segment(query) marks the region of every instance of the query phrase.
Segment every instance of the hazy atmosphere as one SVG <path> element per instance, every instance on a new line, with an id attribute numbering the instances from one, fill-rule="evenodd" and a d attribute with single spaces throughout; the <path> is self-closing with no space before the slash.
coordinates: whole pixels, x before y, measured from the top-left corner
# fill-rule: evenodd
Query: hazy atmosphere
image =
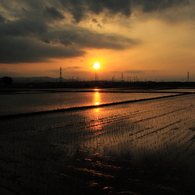
<path id="1" fill-rule="evenodd" d="M 94 78 L 94 71 L 93 66 L 94 62 L 98 62 L 102 65 L 98 71 L 101 79 L 119 79 L 123 72 L 125 80 L 128 77 L 133 79 L 135 76 L 140 80 L 163 80 L 186 81 L 188 71 L 189 72 L 191 81 L 195 81 L 195 68 L 194 64 L 195 60 L 195 2 L 191 0 L 163 0 L 159 1 L 155 0 L 49 0 L 20 0 L 16 1 L 8 0 L 0 0 L 0 77 L 6 76 L 17 77 L 23 76 L 25 77 L 48 76 L 56 78 L 59 77 L 59 70 L 62 66 L 63 78 L 69 78 L 71 77 L 89 80 Z"/>

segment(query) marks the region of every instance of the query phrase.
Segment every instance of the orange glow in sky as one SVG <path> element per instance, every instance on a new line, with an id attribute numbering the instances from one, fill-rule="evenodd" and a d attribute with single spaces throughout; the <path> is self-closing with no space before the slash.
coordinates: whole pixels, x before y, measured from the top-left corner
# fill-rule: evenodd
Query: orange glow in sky
<path id="1" fill-rule="evenodd" d="M 62 69 L 62 77 L 67 80 L 90 81 L 94 79 L 94 73 L 101 75 L 101 80 L 110 80 L 121 81 L 122 74 L 124 81 L 133 81 L 136 79 L 140 81 L 186 81 L 188 71 L 190 74 L 190 81 L 195 81 L 195 30 L 194 26 L 195 18 L 194 14 L 195 8 L 195 1 L 179 0 L 168 3 L 168 1 L 140 1 L 132 4 L 127 1 L 116 0 L 108 5 L 105 1 L 80 1 L 80 7 L 72 1 L 68 1 L 71 9 L 66 9 L 66 1 L 59 1 L 51 0 L 48 2 L 37 1 L 32 3 L 24 0 L 12 2 L 11 0 L 7 0 L 0 7 L 0 27 L 1 31 L 0 44 L 1 57 L 0 58 L 0 78 L 5 76 L 16 77 L 49 77 L 54 81 L 59 80 L 60 74 L 60 66 Z"/>

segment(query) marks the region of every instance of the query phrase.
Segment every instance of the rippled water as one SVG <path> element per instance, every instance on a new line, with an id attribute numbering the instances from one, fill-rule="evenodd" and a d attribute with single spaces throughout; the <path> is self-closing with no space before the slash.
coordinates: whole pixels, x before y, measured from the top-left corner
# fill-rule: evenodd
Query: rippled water
<path id="1" fill-rule="evenodd" d="M 97 91 L 93 92 L 68 92 L 52 93 L 22 94 L 18 94 L 0 95 L 0 115 L 15 114 L 32 112 L 45 111 L 65 108 L 76 107 L 105 104 L 108 103 L 118 102 L 130 100 L 134 100 L 150 98 L 169 95 L 171 94 L 166 93 L 111 93 L 103 93 Z"/>

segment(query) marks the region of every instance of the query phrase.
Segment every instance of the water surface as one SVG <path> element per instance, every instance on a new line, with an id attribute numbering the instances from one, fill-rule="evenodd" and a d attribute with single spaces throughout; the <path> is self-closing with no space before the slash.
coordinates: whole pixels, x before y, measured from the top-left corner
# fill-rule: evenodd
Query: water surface
<path id="1" fill-rule="evenodd" d="M 0 115 L 16 114 L 33 112 L 46 111 L 52 110 L 63 109 L 74 107 L 80 107 L 94 105 L 98 105 L 116 102 L 120 102 L 124 101 L 144 99 L 170 95 L 172 93 L 109 93 L 111 92 L 103 93 L 97 90 L 93 92 L 66 92 L 46 93 L 24 94 L 12 94 L 0 95 Z"/>

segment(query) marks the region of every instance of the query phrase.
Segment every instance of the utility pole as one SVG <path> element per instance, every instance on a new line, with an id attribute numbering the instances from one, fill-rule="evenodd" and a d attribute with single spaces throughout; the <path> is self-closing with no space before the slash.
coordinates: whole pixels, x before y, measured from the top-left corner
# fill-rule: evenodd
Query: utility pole
<path id="1" fill-rule="evenodd" d="M 99 76 L 98 73 L 95 73 L 95 82 L 99 80 Z"/>
<path id="2" fill-rule="evenodd" d="M 123 74 L 122 72 L 121 74 L 121 81 L 123 82 L 124 81 Z"/>
<path id="3" fill-rule="evenodd" d="M 189 72 L 187 72 L 187 82 L 189 82 Z"/>
<path id="4" fill-rule="evenodd" d="M 62 68 L 60 66 L 60 83 L 62 83 Z"/>
<path id="5" fill-rule="evenodd" d="M 115 80 L 115 74 L 112 78 L 112 82 L 116 81 Z"/>

